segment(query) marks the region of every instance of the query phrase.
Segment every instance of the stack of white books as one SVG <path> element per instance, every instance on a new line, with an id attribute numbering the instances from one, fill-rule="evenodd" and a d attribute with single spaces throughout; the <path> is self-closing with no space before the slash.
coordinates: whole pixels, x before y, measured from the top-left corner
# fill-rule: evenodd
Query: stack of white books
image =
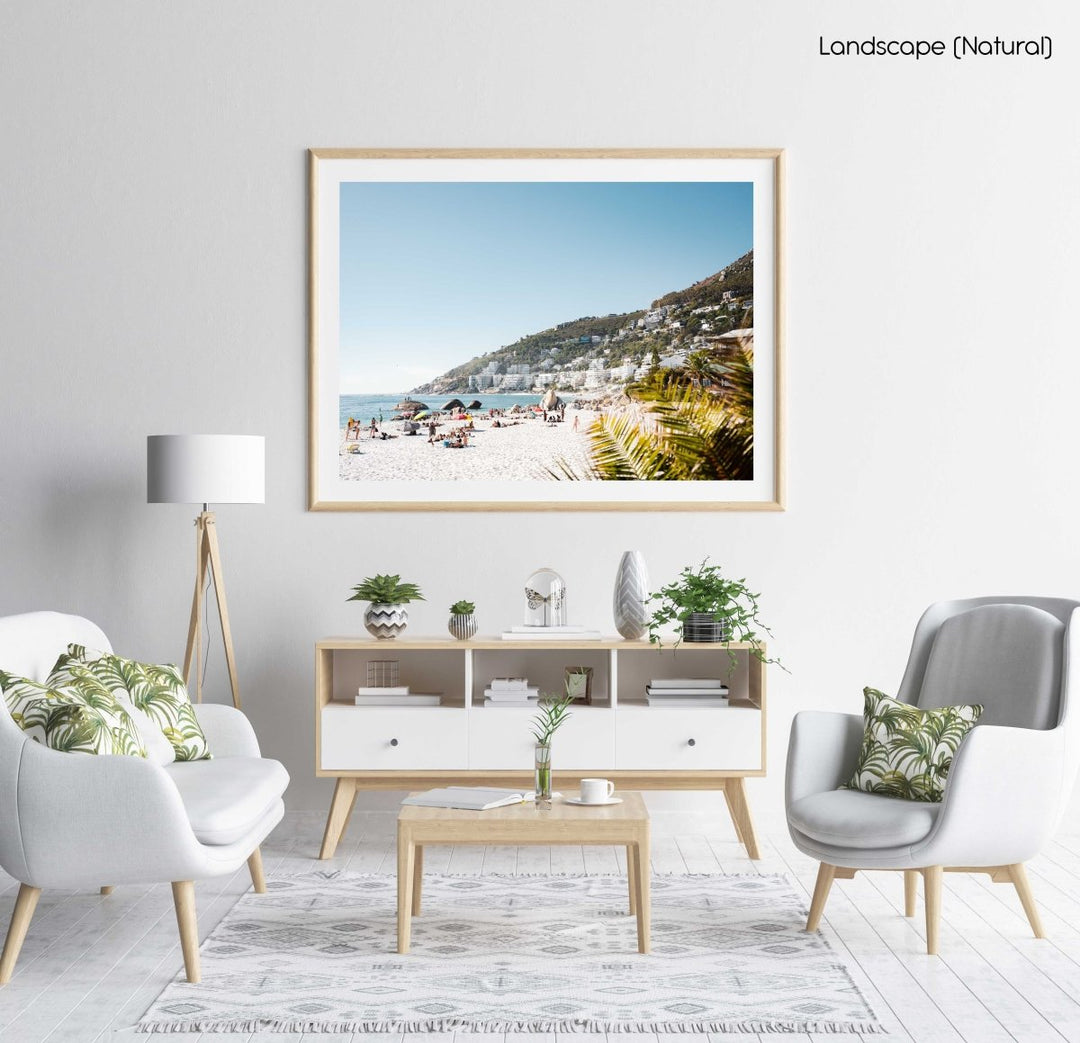
<path id="1" fill-rule="evenodd" d="M 442 694 L 433 694 L 411 693 L 409 686 L 360 686 L 355 697 L 355 706 L 437 706 L 441 704 Z"/>
<path id="2" fill-rule="evenodd" d="M 485 705 L 501 707 L 524 706 L 535 706 L 539 698 L 539 689 L 529 685 L 527 678 L 523 677 L 498 677 L 493 679 L 484 691 L 484 697 Z"/>
<path id="3" fill-rule="evenodd" d="M 582 626 L 572 625 L 546 626 L 538 626 L 523 625 L 512 627 L 501 635 L 502 639 L 510 641 L 527 640 L 560 640 L 567 641 L 590 640 L 600 640 L 602 636 L 600 631 L 588 629 Z"/>
<path id="4" fill-rule="evenodd" d="M 685 707 L 728 706 L 729 689 L 722 680 L 717 678 L 658 678 L 650 681 L 646 686 L 646 697 L 649 705 L 673 708 Z"/>

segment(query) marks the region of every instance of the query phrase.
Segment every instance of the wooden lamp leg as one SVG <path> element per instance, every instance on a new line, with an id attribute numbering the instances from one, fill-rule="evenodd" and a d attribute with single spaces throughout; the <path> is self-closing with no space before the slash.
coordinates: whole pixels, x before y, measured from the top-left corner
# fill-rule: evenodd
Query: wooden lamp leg
<path id="1" fill-rule="evenodd" d="M 234 707 L 241 708 L 234 648 L 231 633 L 215 518 L 213 512 L 203 511 L 196 520 L 197 536 L 197 558 L 196 577 L 183 671 L 184 680 L 191 688 L 191 668 L 194 660 L 196 702 L 202 702 L 202 650 L 203 594 L 208 574 L 213 583 Z"/>
<path id="2" fill-rule="evenodd" d="M 241 709 L 234 649 L 227 607 L 223 573 L 218 542 L 215 518 L 211 513 L 206 522 L 206 542 L 211 576 L 215 590 L 216 599 L 224 646 L 226 663 L 229 676 L 234 708 Z"/>
<path id="3" fill-rule="evenodd" d="M 197 539 L 196 558 L 196 575 L 183 670 L 183 676 L 186 684 L 191 688 L 191 669 L 194 658 L 196 681 L 196 701 L 201 702 L 202 676 L 201 664 L 202 654 L 201 644 L 203 593 L 206 577 L 208 556 L 206 540 L 207 519 L 209 512 L 203 511 L 196 520 Z"/>

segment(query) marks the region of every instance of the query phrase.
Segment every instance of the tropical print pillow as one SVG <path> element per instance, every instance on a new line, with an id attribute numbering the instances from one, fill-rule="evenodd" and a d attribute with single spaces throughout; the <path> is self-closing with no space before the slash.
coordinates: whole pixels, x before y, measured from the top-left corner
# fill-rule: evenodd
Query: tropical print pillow
<path id="1" fill-rule="evenodd" d="M 172 745 L 156 722 L 135 705 L 126 687 L 119 681 L 115 671 L 110 669 L 106 661 L 100 658 L 92 662 L 84 663 L 68 655 L 60 657 L 46 683 L 55 688 L 70 688 L 83 695 L 92 695 L 103 690 L 116 699 L 130 715 L 148 759 L 161 766 L 171 763 L 176 759 Z"/>
<path id="2" fill-rule="evenodd" d="M 65 752 L 146 757 L 146 752 L 133 721 L 122 705 L 103 687 L 93 691 L 80 691 L 70 688 L 60 688 L 0 671 L 0 687 L 13 720 L 34 740 L 52 749 Z"/>
<path id="3" fill-rule="evenodd" d="M 982 705 L 958 705 L 926 710 L 898 701 L 875 689 L 867 687 L 864 691 L 865 732 L 859 759 L 853 776 L 845 788 L 927 802 L 941 802 L 947 777 L 961 741 L 983 713 Z"/>
<path id="4" fill-rule="evenodd" d="M 75 664 L 88 669 L 111 690 L 124 689 L 134 706 L 148 717 L 170 743 L 177 761 L 208 759 L 212 756 L 206 738 L 191 704 L 183 678 L 175 666 L 147 664 L 73 644 L 68 646 L 68 652 L 58 660 L 50 679 L 67 675 Z"/>

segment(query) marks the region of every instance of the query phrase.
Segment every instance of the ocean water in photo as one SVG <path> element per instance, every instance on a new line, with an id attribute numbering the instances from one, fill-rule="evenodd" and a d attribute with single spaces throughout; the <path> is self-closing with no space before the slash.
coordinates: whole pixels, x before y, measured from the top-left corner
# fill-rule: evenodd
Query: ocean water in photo
<path id="1" fill-rule="evenodd" d="M 344 428 L 349 418 L 359 420 L 365 427 L 373 417 L 380 421 L 389 420 L 399 413 L 394 406 L 410 397 L 423 402 L 432 410 L 441 410 L 445 403 L 456 397 L 467 405 L 473 401 L 481 401 L 483 413 L 492 408 L 509 409 L 516 405 L 526 406 L 539 403 L 541 395 L 534 393 L 502 394 L 473 393 L 453 395 L 442 394 L 436 397 L 416 395 L 402 392 L 398 393 L 340 395 L 339 400 L 339 427 Z"/>

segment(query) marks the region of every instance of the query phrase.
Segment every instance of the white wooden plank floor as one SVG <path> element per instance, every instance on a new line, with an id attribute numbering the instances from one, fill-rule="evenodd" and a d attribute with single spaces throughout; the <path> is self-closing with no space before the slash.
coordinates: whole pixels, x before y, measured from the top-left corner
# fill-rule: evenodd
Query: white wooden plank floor
<path id="1" fill-rule="evenodd" d="M 911 921 L 902 916 L 903 886 L 900 874 L 874 873 L 835 883 L 822 929 L 880 1015 L 890 1035 L 864 1037 L 888 1043 L 1080 1041 L 1080 838 L 1064 835 L 1028 867 L 1050 939 L 1039 942 L 1032 937 L 1013 889 L 977 875 L 946 875 L 940 958 L 925 956 L 922 906 Z M 11 984 L 0 991 L 0 1038 L 5 1043 L 136 1043 L 133 1025 L 181 964 L 170 890 L 166 885 L 118 888 L 109 898 L 90 893 L 44 892 Z M 664 813 L 654 816 L 652 861 L 654 872 L 787 873 L 809 901 L 817 864 L 797 853 L 785 836 L 765 837 L 762 861 L 750 862 L 724 817 Z M 262 848 L 268 877 L 333 867 L 368 873 L 395 871 L 392 813 L 356 813 L 333 861 L 317 861 L 323 816 L 292 812 Z M 456 873 L 612 873 L 625 871 L 625 852 L 610 847 L 427 848 L 425 870 Z M 404 1037 L 400 1034 L 277 1034 L 263 1037 L 276 1043 L 609 1043 L 595 1034 L 518 1034 L 438 1033 Z M 250 883 L 246 871 L 197 885 L 200 936 L 208 935 Z M 679 1034 L 671 1043 L 763 1043 L 769 1036 Z M 6 927 L 18 885 L 0 873 L 0 922 Z M 245 1033 L 184 1035 L 191 1043 L 238 1042 L 254 1038 Z M 654 1035 L 612 1034 L 611 1043 L 665 1043 Z M 796 1035 L 804 1043 L 823 1043 L 826 1037 Z"/>

